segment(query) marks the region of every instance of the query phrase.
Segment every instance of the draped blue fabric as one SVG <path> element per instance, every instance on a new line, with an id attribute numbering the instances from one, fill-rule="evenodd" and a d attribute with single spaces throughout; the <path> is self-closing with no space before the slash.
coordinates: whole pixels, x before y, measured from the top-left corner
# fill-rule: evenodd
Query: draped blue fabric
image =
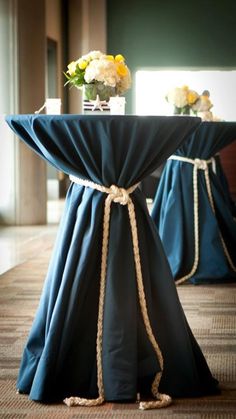
<path id="1" fill-rule="evenodd" d="M 17 385 L 20 392 L 27 393 L 31 399 L 43 402 L 57 401 L 72 396 L 97 397 L 96 339 L 101 259 L 102 229 L 105 194 L 87 187 L 72 183 L 69 188 L 64 211 L 37 313 L 24 350 Z M 40 115 L 7 116 L 7 122 L 22 140 L 44 159 L 66 173 L 107 186 L 114 184 L 126 188 L 139 182 L 165 160 L 199 124 L 199 119 L 184 117 L 92 116 L 64 115 L 56 116 Z M 127 207 L 113 203 L 111 213 L 104 314 L 102 352 L 103 377 L 106 400 L 134 400 L 138 392 L 150 394 L 151 383 L 160 366 L 146 333 L 142 318 L 138 299 L 131 233 Z M 142 191 L 138 188 L 131 195 L 135 208 L 144 285 L 150 322 L 164 358 L 164 369 L 160 389 L 173 396 L 198 396 L 217 392 L 217 382 L 212 376 L 201 351 L 191 332 L 180 304 L 171 272 L 154 224 L 149 214 Z"/>
<path id="2" fill-rule="evenodd" d="M 215 214 L 213 213 L 207 193 L 203 169 L 198 171 L 199 217 L 199 234 L 200 238 L 199 249 L 199 263 L 196 271 L 190 279 L 194 284 L 205 283 L 220 283 L 236 280 L 236 273 L 230 265 L 223 248 L 219 232 L 221 233 L 234 266 L 236 267 L 236 233 L 235 210 L 229 191 L 228 183 L 220 162 L 219 152 L 225 147 L 236 139 L 236 122 L 203 122 L 190 137 L 174 154 L 190 158 L 209 159 L 215 156 L 215 172 L 212 164 L 208 164 L 211 187 L 215 209 Z M 156 225 L 172 270 L 173 275 L 176 281 L 190 272 L 192 268 L 195 254 L 194 243 L 193 188 L 193 165 L 183 161 L 168 160 L 162 175 L 155 197 L 151 215 Z"/>

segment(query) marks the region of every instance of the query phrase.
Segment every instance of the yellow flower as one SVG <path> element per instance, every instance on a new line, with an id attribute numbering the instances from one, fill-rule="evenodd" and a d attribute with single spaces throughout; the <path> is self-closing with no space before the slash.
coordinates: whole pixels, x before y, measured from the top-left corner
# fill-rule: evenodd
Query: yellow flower
<path id="1" fill-rule="evenodd" d="M 188 104 L 192 105 L 191 104 L 195 103 L 199 96 L 198 95 L 195 91 L 190 90 L 187 95 L 187 98 Z"/>
<path id="2" fill-rule="evenodd" d="M 119 54 L 115 56 L 115 61 L 120 63 L 125 61 L 125 57 L 124 59 L 123 55 Z"/>
<path id="3" fill-rule="evenodd" d="M 113 61 L 112 62 L 114 61 L 114 56 L 112 55 L 106 55 L 106 59 L 109 61 Z"/>
<path id="4" fill-rule="evenodd" d="M 74 61 L 72 61 L 72 62 L 68 64 L 67 69 L 68 67 L 67 73 L 71 76 L 73 76 L 75 74 L 77 63 Z"/>
<path id="5" fill-rule="evenodd" d="M 123 64 L 125 63 L 119 62 L 116 67 L 118 75 L 122 77 L 125 77 L 128 73 L 127 67 Z"/>
<path id="6" fill-rule="evenodd" d="M 89 63 L 85 60 L 82 59 L 78 60 L 78 66 L 80 70 L 82 70 L 86 69 L 86 68 L 88 64 Z"/>

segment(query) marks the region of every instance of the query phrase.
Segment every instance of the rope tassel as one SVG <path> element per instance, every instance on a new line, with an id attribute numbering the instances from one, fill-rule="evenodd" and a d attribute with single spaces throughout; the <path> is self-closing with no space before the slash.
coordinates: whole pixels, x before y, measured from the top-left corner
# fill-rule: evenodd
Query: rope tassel
<path id="1" fill-rule="evenodd" d="M 102 404 L 105 400 L 103 382 L 102 357 L 103 318 L 105 295 L 106 282 L 107 260 L 109 236 L 110 214 L 112 201 L 121 205 L 127 205 L 128 209 L 132 237 L 133 247 L 139 302 L 145 327 L 149 340 L 152 345 L 157 357 L 161 370 L 155 376 L 152 386 L 152 393 L 156 400 L 138 403 L 141 410 L 165 407 L 169 405 L 172 401 L 171 397 L 167 395 L 159 393 L 158 389 L 162 374 L 163 368 L 163 357 L 153 333 L 148 315 L 146 300 L 143 283 L 138 240 L 137 227 L 134 205 L 130 195 L 136 188 L 138 184 L 126 189 L 113 185 L 109 188 L 93 183 L 70 175 L 70 179 L 77 184 L 92 188 L 108 194 L 105 202 L 103 224 L 102 255 L 101 265 L 100 286 L 97 331 L 97 342 L 96 346 L 97 358 L 97 382 L 99 397 L 96 399 L 87 399 L 76 397 L 65 398 L 63 402 L 70 406 L 80 405 L 81 406 L 96 406 Z"/>

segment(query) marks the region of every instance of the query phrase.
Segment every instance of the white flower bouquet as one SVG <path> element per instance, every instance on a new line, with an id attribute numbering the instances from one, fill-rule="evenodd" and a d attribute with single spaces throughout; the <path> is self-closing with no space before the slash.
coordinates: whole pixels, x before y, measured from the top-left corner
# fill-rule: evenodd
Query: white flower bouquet
<path id="1" fill-rule="evenodd" d="M 130 88 L 131 84 L 131 76 L 130 71 L 125 62 L 125 58 L 120 54 L 115 56 L 111 55 L 107 55 L 99 51 L 92 51 L 87 54 L 72 62 L 67 66 L 67 70 L 64 74 L 67 79 L 65 84 L 69 84 L 78 88 L 83 88 L 83 86 L 88 86 L 88 100 L 96 98 L 96 94 L 98 93 L 101 100 L 108 100 L 110 96 L 120 95 Z"/>
<path id="2" fill-rule="evenodd" d="M 204 90 L 200 96 L 196 91 L 189 89 L 188 85 L 181 87 L 177 87 L 169 91 L 166 96 L 166 100 L 174 107 L 174 114 L 178 114 L 193 115 L 200 117 L 203 121 L 209 121 L 216 120 L 211 111 L 213 105 L 210 99 L 210 94 L 208 90 Z"/>
<path id="3" fill-rule="evenodd" d="M 166 96 L 166 100 L 172 105 L 174 106 L 174 114 L 182 114 L 189 115 L 190 113 L 191 108 L 196 101 L 197 101 L 199 97 L 198 93 L 193 90 L 189 89 L 188 85 L 181 87 L 177 87 L 169 91 Z"/>

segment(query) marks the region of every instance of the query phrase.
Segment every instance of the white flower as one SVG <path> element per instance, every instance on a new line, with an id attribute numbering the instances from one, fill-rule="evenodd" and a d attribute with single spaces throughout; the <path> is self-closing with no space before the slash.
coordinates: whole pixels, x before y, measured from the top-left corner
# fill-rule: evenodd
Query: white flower
<path id="1" fill-rule="evenodd" d="M 182 108 L 186 106 L 188 104 L 188 100 L 187 96 L 188 90 L 184 89 L 186 88 L 181 88 L 177 87 L 172 90 L 168 92 L 167 97 L 166 97 L 168 102 L 178 108 Z"/>
<path id="2" fill-rule="evenodd" d="M 94 81 L 98 81 L 104 83 L 104 85 L 114 87 L 116 86 L 120 79 L 117 73 L 116 68 L 113 62 L 102 58 L 100 59 L 95 59 L 90 62 L 85 71 L 85 73 L 84 78 L 87 83 L 90 83 Z"/>
<path id="3" fill-rule="evenodd" d="M 87 54 L 82 56 L 81 58 L 89 62 L 90 61 L 97 59 L 99 59 L 105 55 L 102 52 L 98 51 L 92 51 Z"/>

